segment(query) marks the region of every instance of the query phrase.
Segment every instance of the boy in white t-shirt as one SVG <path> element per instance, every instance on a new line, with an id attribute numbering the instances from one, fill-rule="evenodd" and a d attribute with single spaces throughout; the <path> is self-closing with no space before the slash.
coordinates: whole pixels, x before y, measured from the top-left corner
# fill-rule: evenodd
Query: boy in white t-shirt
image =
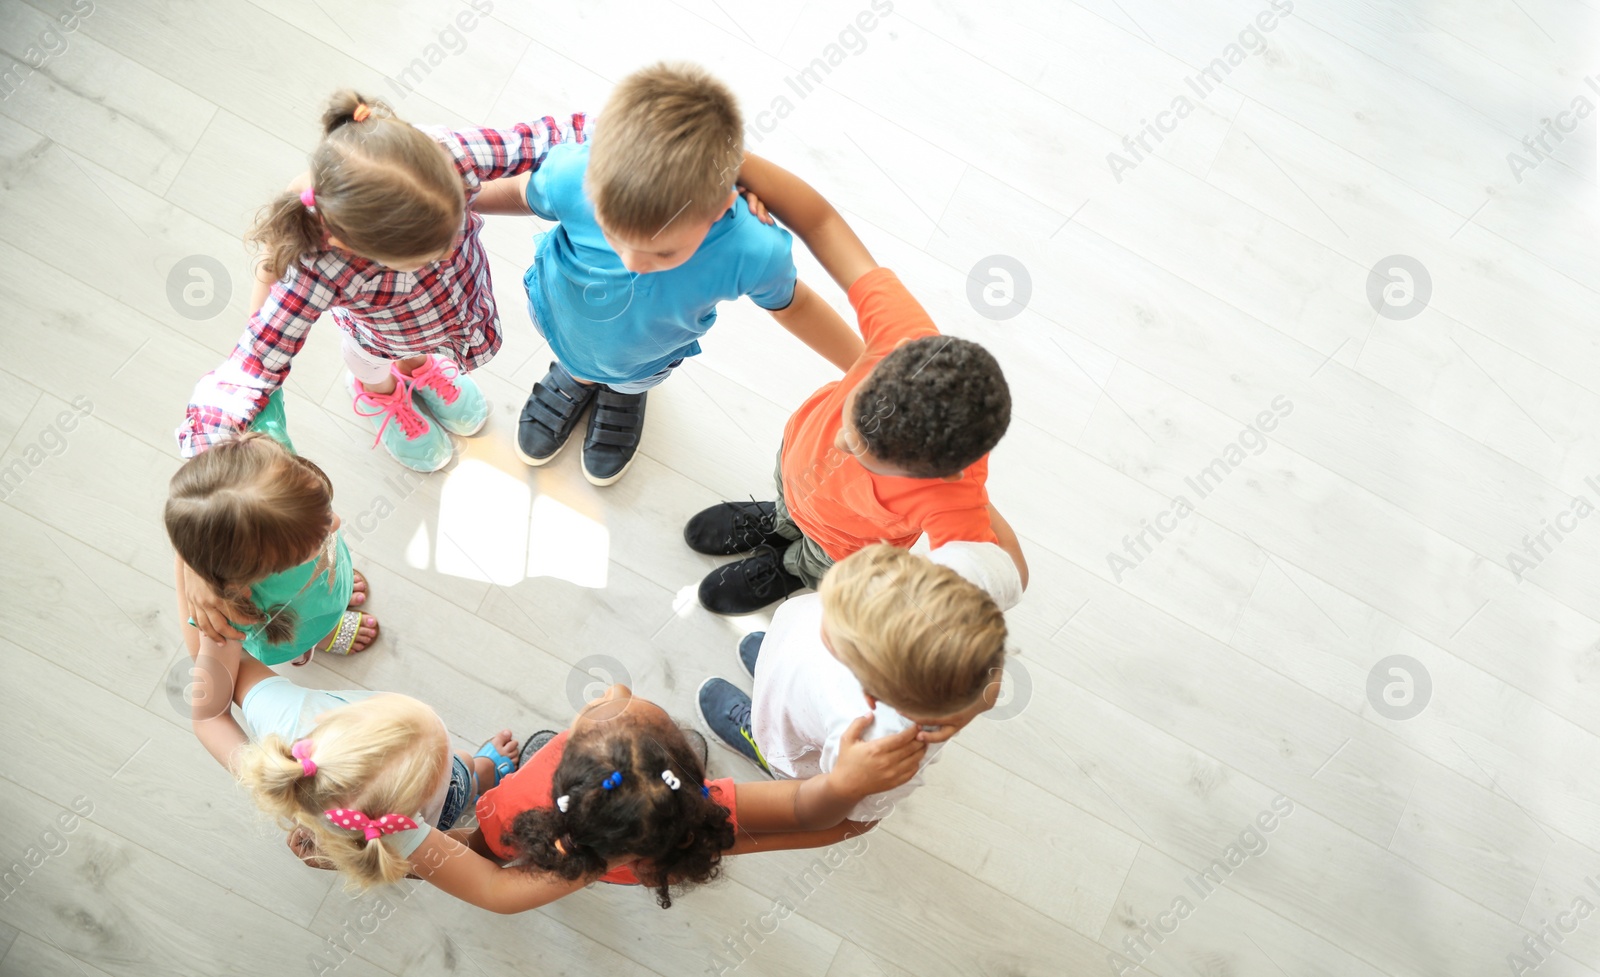
<path id="1" fill-rule="evenodd" d="M 697 699 L 701 718 L 718 740 L 774 777 L 802 779 L 830 771 L 837 760 L 841 737 L 865 702 L 876 718 L 861 739 L 889 736 L 915 723 L 925 728 L 918 738 L 931 745 L 944 742 L 996 702 L 1003 673 L 1006 629 L 1001 608 L 991 594 L 942 562 L 955 563 L 1013 603 L 1016 572 L 1007 555 L 988 543 L 998 556 L 987 560 L 988 549 L 946 553 L 951 543 L 927 557 L 881 543 L 854 553 L 828 571 L 816 594 L 791 599 L 778 609 L 767 632 L 747 636 L 740 644 L 740 657 L 755 679 L 753 699 L 721 677 L 702 683 Z M 892 791 L 860 798 L 848 818 L 855 822 L 874 822 L 923 781 L 920 770 L 908 783 Z M 937 748 L 928 749 L 921 764 L 935 759 Z"/>

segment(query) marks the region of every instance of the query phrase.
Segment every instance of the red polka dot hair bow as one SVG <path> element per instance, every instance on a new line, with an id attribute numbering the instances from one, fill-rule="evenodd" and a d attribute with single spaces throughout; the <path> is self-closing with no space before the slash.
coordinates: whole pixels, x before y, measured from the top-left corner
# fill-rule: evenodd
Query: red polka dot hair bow
<path id="1" fill-rule="evenodd" d="M 352 830 L 363 831 L 367 840 L 372 840 L 384 835 L 415 829 L 419 826 L 411 818 L 398 814 L 387 814 L 374 819 L 357 810 L 337 808 L 325 811 L 325 817 L 336 826 Z"/>

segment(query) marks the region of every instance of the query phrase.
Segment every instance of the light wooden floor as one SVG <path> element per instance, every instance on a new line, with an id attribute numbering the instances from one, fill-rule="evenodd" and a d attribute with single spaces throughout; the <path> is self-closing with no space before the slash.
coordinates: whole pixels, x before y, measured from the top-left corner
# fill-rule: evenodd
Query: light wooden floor
<path id="1" fill-rule="evenodd" d="M 0 509 L 0 865 L 11 866 L 0 908 L 0 975 L 191 975 L 311 973 L 340 959 L 328 937 L 356 943 L 340 975 L 697 974 L 742 962 L 740 973 L 814 977 L 1108 974 L 1113 949 L 1160 976 L 1575 974 L 1600 973 L 1600 919 L 1557 915 L 1600 899 L 1600 665 L 1600 404 L 1595 114 L 1560 114 L 1600 98 L 1588 0 L 1299 1 L 1211 92 L 1187 84 L 1270 5 L 1162 0 L 888 0 L 840 41 L 868 3 L 500 2 L 409 91 L 396 77 L 469 7 L 444 0 L 100 0 L 65 41 L 44 33 L 70 0 L 0 0 L 0 65 L 49 49 L 45 65 L 0 104 L 0 470 L 22 463 Z M 428 889 L 350 900 L 328 875 L 302 869 L 201 749 L 172 705 L 181 673 L 168 548 L 158 517 L 186 392 L 228 350 L 244 320 L 246 221 L 305 161 L 322 101 L 338 85 L 362 86 L 415 122 L 501 123 L 600 104 L 614 80 L 659 57 L 696 59 L 734 85 L 752 122 L 748 145 L 811 179 L 951 332 L 982 341 L 1003 361 L 1017 401 L 1016 422 L 995 455 L 990 489 L 1028 546 L 1033 587 L 1010 617 L 1016 653 L 1006 718 L 981 720 L 954 742 L 922 791 L 835 868 L 798 854 L 733 861 L 725 879 L 662 913 L 639 891 L 589 889 L 545 911 L 495 918 Z M 499 220 L 487 230 L 508 340 L 482 378 L 497 411 L 454 468 L 409 490 L 348 410 L 332 325 L 320 325 L 295 365 L 288 406 L 297 445 L 333 474 L 344 519 L 394 509 L 353 543 L 385 635 L 371 654 L 297 672 L 298 682 L 412 692 L 439 708 L 461 745 L 565 723 L 585 684 L 623 678 L 685 719 L 704 675 L 735 675 L 734 640 L 761 621 L 715 619 L 694 606 L 692 586 L 712 563 L 682 546 L 681 521 L 719 498 L 769 495 L 772 456 L 785 416 L 829 371 L 747 302 L 725 310 L 704 354 L 652 397 L 643 455 L 624 482 L 599 492 L 582 481 L 575 454 L 534 472 L 511 454 L 517 409 L 547 359 L 526 321 L 520 284 L 534 222 Z M 996 254 L 1021 262 L 1032 296 L 1020 315 L 991 320 L 968 303 L 968 273 L 987 281 Z M 1414 317 L 1379 315 L 1367 294 L 1398 254 L 1421 262 L 1432 294 Z M 225 267 L 232 293 L 209 319 L 170 295 L 199 255 Z M 1233 847 L 1242 864 L 1209 896 L 1187 881 Z M 1574 128 L 1540 160 L 1522 145 L 1550 118 Z M 833 42 L 836 65 L 814 89 L 788 82 Z M 1121 142 L 1160 120 L 1174 129 L 1136 160 Z M 1244 428 L 1276 403 L 1283 417 L 1262 442 Z M 844 307 L 808 255 L 801 273 Z M 75 806 L 93 812 L 66 834 L 56 820 Z M 798 911 L 763 934 L 780 899 Z M 81 396 L 73 431 L 51 430 Z M 719 773 L 750 773 L 714 750 Z M 1158 118 L 1181 95 L 1192 111 Z M 1539 931 L 1555 952 L 1523 947 Z"/>

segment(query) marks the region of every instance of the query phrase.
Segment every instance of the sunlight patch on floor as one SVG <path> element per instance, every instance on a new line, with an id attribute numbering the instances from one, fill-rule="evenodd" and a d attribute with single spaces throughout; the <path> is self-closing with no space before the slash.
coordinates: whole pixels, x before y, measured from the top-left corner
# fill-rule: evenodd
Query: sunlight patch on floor
<path id="1" fill-rule="evenodd" d="M 440 496 L 435 569 L 444 574 L 510 587 L 529 577 L 553 577 L 597 590 L 607 585 L 610 543 L 609 531 L 603 523 L 547 495 L 536 496 L 525 480 L 484 461 L 466 458 L 446 476 Z M 423 524 L 407 550 L 407 562 L 419 568 L 428 566 L 428 533 Z"/>

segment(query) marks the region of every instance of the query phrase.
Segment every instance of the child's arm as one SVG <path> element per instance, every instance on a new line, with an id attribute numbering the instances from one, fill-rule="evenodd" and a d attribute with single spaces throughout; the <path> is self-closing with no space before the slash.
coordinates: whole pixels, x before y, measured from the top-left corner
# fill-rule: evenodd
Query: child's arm
<path id="1" fill-rule="evenodd" d="M 471 209 L 479 214 L 513 216 L 529 216 L 533 212 L 527 201 L 526 191 L 532 173 L 525 173 L 521 175 L 485 182 L 471 204 Z"/>
<path id="2" fill-rule="evenodd" d="M 422 844 L 410 857 L 412 873 L 461 900 L 496 913 L 512 914 L 544 906 L 582 888 L 594 880 L 587 877 L 569 881 L 556 876 L 516 867 L 503 868 L 464 845 L 451 836 L 435 829 L 430 831 Z"/>
<path id="3" fill-rule="evenodd" d="M 294 273 L 282 280 L 263 284 L 259 267 L 251 301 L 259 303 L 251 315 L 245 331 L 224 363 L 197 383 L 177 433 L 182 456 L 191 457 L 209 448 L 215 441 L 245 431 L 273 393 L 286 381 L 292 359 L 304 344 L 309 329 L 338 296 L 333 283 L 307 266 L 296 266 Z"/>
<path id="4" fill-rule="evenodd" d="M 1017 568 L 1021 581 L 1022 589 L 1026 589 L 1028 581 L 1028 570 L 1019 539 L 1010 525 L 991 503 L 987 507 L 992 528 L 998 539 L 998 545 L 1010 555 Z"/>
<path id="5" fill-rule="evenodd" d="M 739 183 L 759 197 L 766 207 L 798 236 L 841 288 L 847 291 L 859 277 L 878 266 L 859 238 L 834 208 L 813 188 L 790 172 L 753 154 L 747 154 L 739 175 Z"/>
<path id="6" fill-rule="evenodd" d="M 877 822 L 843 821 L 833 827 L 819 830 L 805 831 L 776 832 L 756 834 L 741 831 L 733 847 L 724 850 L 724 855 L 739 855 L 757 852 L 808 849 L 831 846 L 871 830 Z"/>
<path id="7" fill-rule="evenodd" d="M 832 771 L 805 779 L 738 784 L 739 827 L 752 834 L 816 831 L 835 828 L 865 797 L 900 787 L 917 773 L 925 748 L 917 739 L 919 728 L 913 725 L 893 735 L 864 743 L 859 737 L 874 719 L 870 714 L 853 720 L 841 738 L 839 759 Z M 776 846 L 765 842 L 762 847 L 769 850 Z"/>
<path id="8" fill-rule="evenodd" d="M 587 140 L 589 121 L 586 113 L 579 112 L 560 116 L 546 116 L 530 122 L 518 123 L 507 129 L 471 128 L 447 130 L 467 156 L 467 163 L 482 182 L 521 175 L 540 168 L 552 148 L 563 143 L 581 143 Z"/>
<path id="9" fill-rule="evenodd" d="M 769 310 L 779 324 L 842 371 L 848 371 L 864 352 L 864 343 L 831 306 L 802 281 L 796 280 L 793 301 L 785 309 Z"/>
<path id="10" fill-rule="evenodd" d="M 235 639 L 220 644 L 203 637 L 191 671 L 191 713 L 192 727 L 197 737 L 210 754 L 231 773 L 235 772 L 234 757 L 237 750 L 248 743 L 247 736 L 234 717 L 231 711 L 243 647 Z"/>
<path id="11" fill-rule="evenodd" d="M 248 666 L 242 664 L 245 656 L 238 640 L 216 641 L 185 624 L 183 628 L 184 646 L 192 661 L 187 689 L 191 695 L 191 721 L 195 735 L 220 764 L 232 772 L 232 756 L 237 749 L 248 742 L 248 738 L 232 715 L 231 704 L 242 703 L 240 672 L 248 667 L 252 673 L 249 685 L 273 673 L 250 658 Z M 193 575 L 182 559 L 175 557 L 176 595 L 181 613 L 191 605 L 186 578 Z"/>

